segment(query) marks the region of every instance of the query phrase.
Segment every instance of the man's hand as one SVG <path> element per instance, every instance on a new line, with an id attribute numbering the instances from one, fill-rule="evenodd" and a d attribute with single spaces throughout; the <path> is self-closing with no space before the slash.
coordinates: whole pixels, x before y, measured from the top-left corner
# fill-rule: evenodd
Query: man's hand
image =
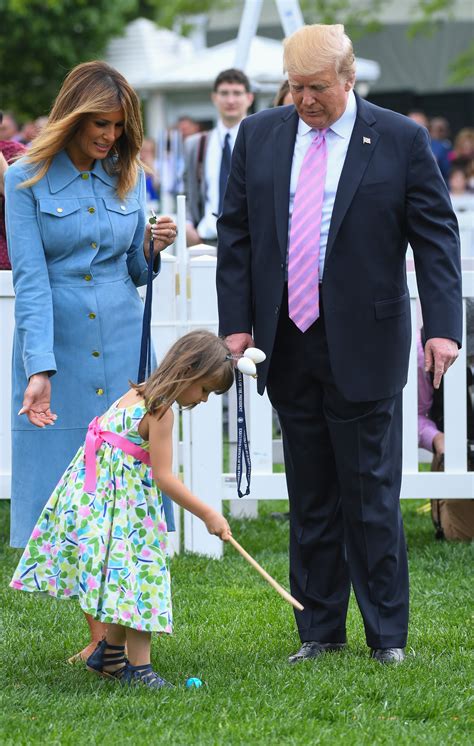
<path id="1" fill-rule="evenodd" d="M 254 347 L 255 345 L 254 341 L 251 335 L 247 333 L 237 333 L 228 336 L 224 339 L 232 355 L 236 355 L 237 356 L 242 355 L 245 350 L 250 347 Z"/>
<path id="2" fill-rule="evenodd" d="M 433 385 L 435 389 L 439 388 L 442 377 L 458 356 L 458 346 L 453 340 L 445 338 L 431 338 L 426 341 L 424 352 L 425 366 L 425 372 L 433 372 Z"/>
<path id="3" fill-rule="evenodd" d="M 47 425 L 53 425 L 58 416 L 50 411 L 51 385 L 49 377 L 47 373 L 38 373 L 30 377 L 29 382 L 24 394 L 23 405 L 18 413 L 19 415 L 26 414 L 30 422 L 37 427 L 43 428 Z"/>
<path id="4" fill-rule="evenodd" d="M 161 216 L 156 219 L 156 223 L 152 225 L 148 222 L 146 222 L 144 244 L 144 253 L 147 260 L 149 259 L 149 246 L 150 238 L 153 237 L 153 249 L 155 257 L 163 250 L 175 241 L 177 233 L 177 227 L 171 217 L 165 216 Z"/>

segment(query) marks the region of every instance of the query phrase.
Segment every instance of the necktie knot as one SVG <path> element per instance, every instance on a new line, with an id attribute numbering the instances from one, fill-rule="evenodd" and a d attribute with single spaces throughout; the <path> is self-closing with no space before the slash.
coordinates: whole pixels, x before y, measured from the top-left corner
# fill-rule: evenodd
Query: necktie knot
<path id="1" fill-rule="evenodd" d="M 326 129 L 320 129 L 312 130 L 313 134 L 312 144 L 317 144 L 323 141 L 325 137 L 328 130 L 328 128 L 324 128 Z"/>

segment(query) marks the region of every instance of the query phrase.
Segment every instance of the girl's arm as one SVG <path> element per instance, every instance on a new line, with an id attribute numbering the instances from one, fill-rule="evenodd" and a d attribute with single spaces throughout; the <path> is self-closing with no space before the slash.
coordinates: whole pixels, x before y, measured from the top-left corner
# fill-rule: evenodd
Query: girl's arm
<path id="1" fill-rule="evenodd" d="M 174 418 L 172 410 L 168 409 L 160 420 L 148 415 L 150 452 L 153 476 L 157 486 L 179 505 L 192 513 L 203 521 L 208 529 L 209 533 L 217 535 L 223 540 L 227 540 L 231 534 L 229 525 L 224 517 L 193 494 L 172 472 L 172 431 Z"/>

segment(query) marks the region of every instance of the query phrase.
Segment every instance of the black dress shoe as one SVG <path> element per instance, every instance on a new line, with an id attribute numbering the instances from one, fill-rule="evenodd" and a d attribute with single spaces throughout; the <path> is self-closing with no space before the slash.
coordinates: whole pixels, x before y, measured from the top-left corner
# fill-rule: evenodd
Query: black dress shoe
<path id="1" fill-rule="evenodd" d="M 397 664 L 403 662 L 405 658 L 404 648 L 391 648 L 383 649 L 377 648 L 379 649 L 372 649 L 370 657 L 384 664 L 391 663 Z"/>
<path id="2" fill-rule="evenodd" d="M 343 643 L 322 643 L 315 641 L 309 641 L 303 643 L 299 651 L 288 658 L 288 663 L 293 664 L 305 660 L 315 658 L 327 652 L 333 652 L 342 650 L 346 645 Z"/>

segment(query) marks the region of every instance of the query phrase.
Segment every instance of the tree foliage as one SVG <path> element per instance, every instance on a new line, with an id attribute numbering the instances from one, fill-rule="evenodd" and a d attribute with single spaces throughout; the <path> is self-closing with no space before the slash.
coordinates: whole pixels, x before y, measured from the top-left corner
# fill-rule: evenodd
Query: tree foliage
<path id="1" fill-rule="evenodd" d="M 197 14 L 203 14 L 215 9 L 230 7 L 234 4 L 233 0 L 138 0 L 138 11 L 137 16 L 148 18 L 156 22 L 159 26 L 171 28 L 175 24 L 177 19 L 185 19 Z"/>
<path id="2" fill-rule="evenodd" d="M 0 107 L 4 110 L 12 109 L 19 117 L 34 117 L 47 113 L 67 72 L 77 63 L 100 57 L 111 36 L 120 34 L 136 8 L 137 0 L 37 0 L 0 0 L 1 29 L 0 34 Z"/>

